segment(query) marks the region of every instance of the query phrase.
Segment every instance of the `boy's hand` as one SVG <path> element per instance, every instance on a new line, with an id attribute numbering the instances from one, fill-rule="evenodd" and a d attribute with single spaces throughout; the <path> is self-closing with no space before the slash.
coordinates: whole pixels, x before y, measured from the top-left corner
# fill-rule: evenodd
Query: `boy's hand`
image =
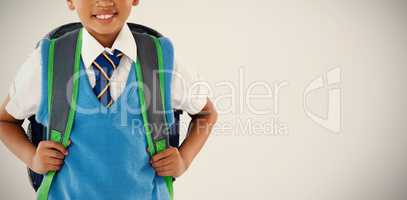
<path id="1" fill-rule="evenodd" d="M 49 141 L 41 141 L 38 146 L 34 155 L 31 161 L 30 168 L 35 172 L 40 174 L 44 174 L 48 172 L 49 171 L 55 171 L 59 170 L 63 163 L 64 158 L 68 153 L 64 146 L 61 144 L 55 142 Z"/>
<path id="2" fill-rule="evenodd" d="M 182 175 L 186 170 L 188 167 L 187 163 L 186 163 L 178 149 L 174 147 L 171 147 L 158 154 L 154 155 L 152 159 L 151 158 L 151 163 L 157 174 L 157 175 L 162 176 L 167 176 L 178 177 Z"/>

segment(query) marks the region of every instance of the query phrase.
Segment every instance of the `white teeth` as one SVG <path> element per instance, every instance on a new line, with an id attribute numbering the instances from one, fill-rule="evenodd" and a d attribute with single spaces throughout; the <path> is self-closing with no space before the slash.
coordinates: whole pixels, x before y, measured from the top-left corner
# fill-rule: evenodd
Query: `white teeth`
<path id="1" fill-rule="evenodd" d="M 111 14 L 109 15 L 96 15 L 96 18 L 101 19 L 109 19 L 113 17 L 113 15 Z"/>

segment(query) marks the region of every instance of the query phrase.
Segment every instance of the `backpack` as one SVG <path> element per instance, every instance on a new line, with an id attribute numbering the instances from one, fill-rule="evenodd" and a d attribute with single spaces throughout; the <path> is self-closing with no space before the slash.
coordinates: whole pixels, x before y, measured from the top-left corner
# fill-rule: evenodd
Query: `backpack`
<path id="1" fill-rule="evenodd" d="M 139 100 L 150 157 L 164 150 L 170 146 L 179 148 L 179 122 L 182 111 L 171 109 L 171 84 L 173 64 L 173 50 L 171 42 L 157 31 L 143 25 L 128 23 L 130 29 L 138 46 L 137 61 L 135 65 Z M 74 78 L 70 80 L 79 70 L 82 35 L 81 31 L 82 23 L 71 23 L 59 27 L 50 32 L 37 44 L 37 48 L 41 48 L 43 69 L 48 69 L 47 85 L 48 91 L 47 103 L 48 109 L 48 128 L 37 122 L 35 114 L 28 118 L 29 123 L 27 133 L 29 140 L 37 147 L 42 140 L 51 140 L 62 144 L 67 147 L 70 134 L 74 121 L 78 88 L 78 81 Z M 35 173 L 28 168 L 28 174 L 32 187 L 37 191 L 39 199 L 47 199 L 52 180 L 57 172 L 51 171 L 44 175 Z M 173 199 L 172 177 L 164 177 L 171 199 Z M 144 93 L 144 89 L 149 89 L 152 94 Z"/>

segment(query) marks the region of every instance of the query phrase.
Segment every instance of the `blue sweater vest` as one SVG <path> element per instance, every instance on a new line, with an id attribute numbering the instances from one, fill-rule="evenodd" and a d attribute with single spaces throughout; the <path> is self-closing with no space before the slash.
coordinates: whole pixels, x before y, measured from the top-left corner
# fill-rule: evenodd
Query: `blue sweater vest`
<path id="1" fill-rule="evenodd" d="M 132 200 L 169 200 L 169 194 L 163 178 L 156 175 L 149 162 L 149 156 L 146 150 L 147 146 L 139 106 L 134 65 L 129 73 L 126 88 L 120 96 L 109 109 L 102 107 L 92 90 L 82 62 L 81 67 L 81 75 L 79 79 L 78 106 L 71 135 L 71 144 L 68 149 L 69 153 L 65 158 L 63 166 L 54 178 L 49 195 L 50 200 L 72 199 L 85 200 L 96 199 L 101 200 L 105 199 Z M 47 127 L 48 118 L 46 96 L 46 80 L 43 80 L 42 100 L 36 120 Z M 46 77 L 47 71 L 43 66 L 42 76 Z"/>

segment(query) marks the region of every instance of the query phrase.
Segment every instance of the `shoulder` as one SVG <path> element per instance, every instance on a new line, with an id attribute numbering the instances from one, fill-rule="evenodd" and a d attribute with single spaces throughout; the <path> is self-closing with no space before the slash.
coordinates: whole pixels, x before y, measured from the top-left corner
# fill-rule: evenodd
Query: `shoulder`
<path id="1" fill-rule="evenodd" d="M 169 38 L 165 37 L 161 37 L 158 39 L 160 44 L 163 56 L 163 61 L 166 69 L 169 70 L 167 69 L 173 70 L 174 64 L 174 50 L 173 45 Z"/>
<path id="2" fill-rule="evenodd" d="M 40 99 L 41 94 L 42 61 L 42 53 L 41 43 L 35 48 L 20 67 L 11 84 L 8 95 L 9 95 L 10 99 L 6 107 L 7 112 L 15 118 L 18 119 L 23 119 L 35 114 L 38 110 Z M 31 98 L 27 98 L 28 95 Z"/>
<path id="3" fill-rule="evenodd" d="M 159 40 L 160 43 L 162 48 L 164 49 L 162 50 L 166 49 L 164 50 L 172 52 L 174 51 L 173 45 L 170 39 L 166 37 L 160 37 Z"/>

